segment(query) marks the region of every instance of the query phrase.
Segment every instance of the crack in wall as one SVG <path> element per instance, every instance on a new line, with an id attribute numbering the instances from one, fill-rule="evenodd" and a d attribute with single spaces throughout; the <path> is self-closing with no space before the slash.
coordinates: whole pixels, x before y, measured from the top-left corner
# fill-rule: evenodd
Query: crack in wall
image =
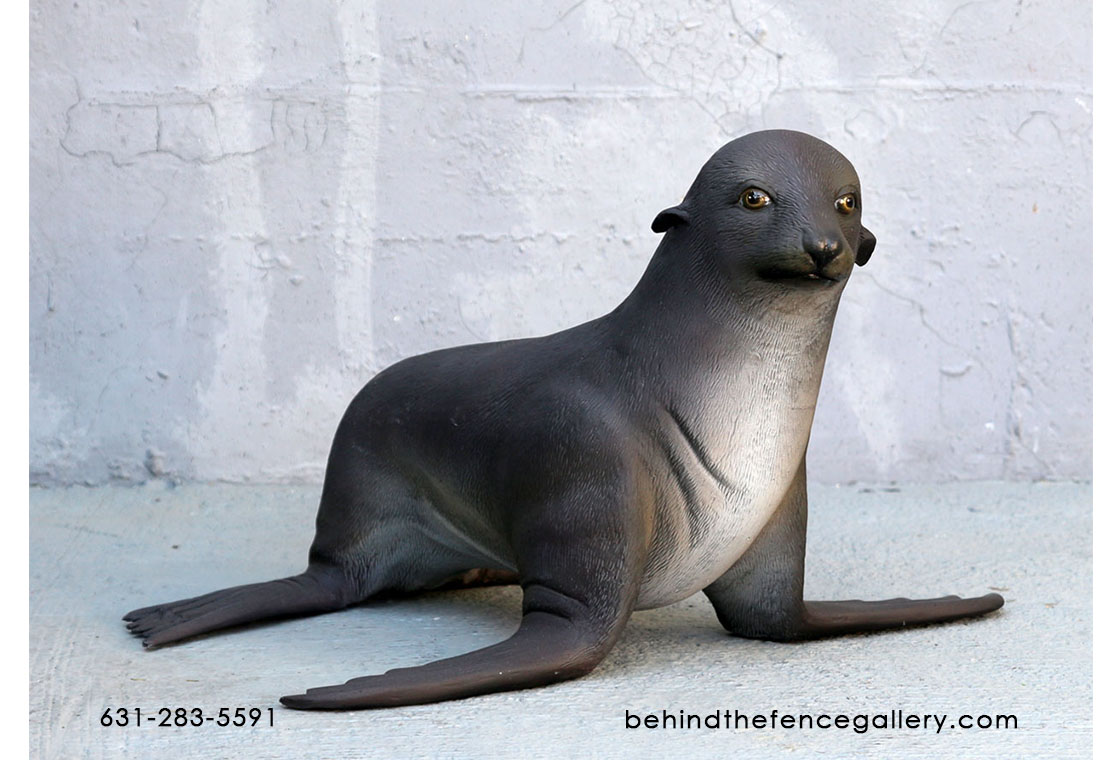
<path id="1" fill-rule="evenodd" d="M 62 151 L 75 158 L 107 157 L 116 168 L 130 166 L 142 159 L 158 156 L 172 157 L 188 165 L 212 165 L 232 159 L 251 157 L 277 147 L 293 152 L 315 153 L 326 144 L 328 132 L 327 102 L 287 98 L 255 98 L 254 102 L 261 114 L 256 124 L 247 125 L 248 132 L 257 131 L 256 146 L 242 149 L 229 147 L 223 117 L 212 99 L 185 99 L 178 94 L 174 101 L 139 104 L 112 100 L 80 98 L 65 111 L 65 129 L 58 143 Z M 217 103 L 241 103 L 243 98 Z M 286 131 L 278 135 L 278 124 Z"/>

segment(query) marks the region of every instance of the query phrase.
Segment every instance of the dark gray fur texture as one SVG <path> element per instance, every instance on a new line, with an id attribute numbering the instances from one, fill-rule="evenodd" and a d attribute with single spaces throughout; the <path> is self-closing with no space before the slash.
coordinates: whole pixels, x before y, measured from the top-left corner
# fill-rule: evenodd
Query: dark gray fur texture
<path id="1" fill-rule="evenodd" d="M 997 594 L 968 599 L 808 602 L 802 599 L 806 514 L 804 458 L 836 309 L 853 266 L 867 264 L 876 240 L 861 224 L 862 198 L 857 173 L 843 156 L 816 138 L 790 131 L 766 131 L 735 139 L 710 157 L 680 205 L 661 211 L 652 227 L 665 235 L 635 290 L 611 314 L 550 336 L 459 347 L 406 359 L 378 374 L 353 400 L 340 423 L 329 458 L 309 568 L 299 575 L 134 611 L 125 618 L 147 647 L 261 619 L 327 612 L 385 593 L 514 581 L 524 588 L 523 622 L 512 638 L 476 652 L 281 698 L 289 707 L 314 709 L 382 707 L 438 701 L 565 680 L 591 671 L 612 647 L 633 609 L 668 605 L 703 589 L 726 628 L 739 636 L 791 640 L 958 619 L 991 611 L 1004 603 Z"/>

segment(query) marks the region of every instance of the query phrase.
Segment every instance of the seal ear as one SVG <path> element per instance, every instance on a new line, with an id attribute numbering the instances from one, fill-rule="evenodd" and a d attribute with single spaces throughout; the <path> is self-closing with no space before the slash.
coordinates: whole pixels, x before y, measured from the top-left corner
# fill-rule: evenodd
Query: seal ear
<path id="1" fill-rule="evenodd" d="M 689 223 L 689 214 L 682 206 L 678 205 L 661 211 L 653 220 L 652 227 L 653 232 L 658 233 L 662 233 L 675 226 Z"/>
<path id="2" fill-rule="evenodd" d="M 855 258 L 855 263 L 860 266 L 864 266 L 869 261 L 876 244 L 876 238 L 869 230 L 861 226 L 859 243 Z"/>

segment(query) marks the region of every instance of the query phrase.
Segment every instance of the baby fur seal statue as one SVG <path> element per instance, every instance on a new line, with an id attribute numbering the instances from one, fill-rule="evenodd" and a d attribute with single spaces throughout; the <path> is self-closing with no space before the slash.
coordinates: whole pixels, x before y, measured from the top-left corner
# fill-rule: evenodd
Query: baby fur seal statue
<path id="1" fill-rule="evenodd" d="M 427 703 L 557 682 L 589 673 L 608 654 L 633 610 L 667 606 L 703 589 L 725 628 L 742 637 L 787 641 L 960 619 L 999 609 L 1001 596 L 820 602 L 802 600 L 806 522 L 805 455 L 835 313 L 848 276 L 871 256 L 876 240 L 861 224 L 862 195 L 853 165 L 827 143 L 794 131 L 764 131 L 733 140 L 708 159 L 681 204 L 658 213 L 652 229 L 665 235 L 634 291 L 610 314 L 550 336 L 450 348 L 403 360 L 375 376 L 348 406 L 332 444 L 307 571 L 295 576 L 132 611 L 123 618 L 148 648 L 251 621 L 329 612 L 388 593 L 492 583 L 519 583 L 523 590 L 523 619 L 511 638 L 471 653 L 280 698 L 292 709 L 357 709 Z"/>

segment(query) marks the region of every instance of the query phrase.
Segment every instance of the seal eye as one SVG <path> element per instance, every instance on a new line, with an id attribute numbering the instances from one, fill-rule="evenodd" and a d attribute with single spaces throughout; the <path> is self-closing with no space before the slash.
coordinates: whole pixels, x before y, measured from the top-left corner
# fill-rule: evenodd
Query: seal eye
<path id="1" fill-rule="evenodd" d="M 853 213 L 857 207 L 857 200 L 854 193 L 848 193 L 838 198 L 835 202 L 836 209 L 841 213 L 847 215 Z"/>
<path id="2" fill-rule="evenodd" d="M 739 200 L 742 205 L 749 209 L 755 210 L 763 208 L 771 203 L 770 197 L 763 191 L 757 188 L 752 187 L 744 191 L 741 195 Z"/>

